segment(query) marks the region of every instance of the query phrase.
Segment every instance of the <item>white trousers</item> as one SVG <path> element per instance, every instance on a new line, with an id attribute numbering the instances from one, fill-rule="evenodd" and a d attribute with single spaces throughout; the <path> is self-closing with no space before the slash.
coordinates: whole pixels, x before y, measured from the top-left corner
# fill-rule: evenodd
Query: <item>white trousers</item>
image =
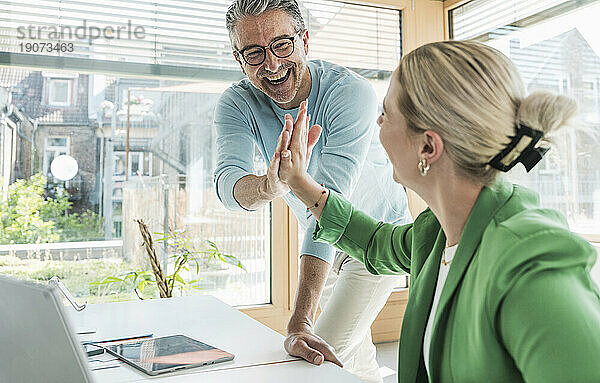
<path id="1" fill-rule="evenodd" d="M 378 276 L 370 274 L 362 263 L 355 260 L 343 252 L 337 252 L 320 300 L 321 313 L 315 324 L 315 333 L 321 337 L 334 348 L 345 369 L 367 382 L 382 382 L 376 358 L 376 349 L 372 341 L 370 327 L 378 314 L 385 304 L 393 289 L 402 283 L 404 276 Z"/>

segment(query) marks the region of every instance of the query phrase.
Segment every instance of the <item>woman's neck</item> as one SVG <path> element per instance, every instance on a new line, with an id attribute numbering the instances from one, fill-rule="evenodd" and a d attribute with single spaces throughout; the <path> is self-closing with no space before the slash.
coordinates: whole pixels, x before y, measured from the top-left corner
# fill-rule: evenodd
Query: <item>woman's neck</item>
<path id="1" fill-rule="evenodd" d="M 437 182 L 435 186 L 430 189 L 426 201 L 440 223 L 443 230 L 446 236 L 447 246 L 451 246 L 455 245 L 459 242 L 461 235 L 475 203 L 484 185 L 471 183 L 462 177 L 458 177 L 454 176 L 445 177 Z"/>

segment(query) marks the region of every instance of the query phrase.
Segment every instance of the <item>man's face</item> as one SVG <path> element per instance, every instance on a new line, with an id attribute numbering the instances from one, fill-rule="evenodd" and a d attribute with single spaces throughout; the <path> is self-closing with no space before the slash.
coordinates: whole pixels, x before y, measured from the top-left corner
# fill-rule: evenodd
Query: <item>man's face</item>
<path id="1" fill-rule="evenodd" d="M 307 66 L 306 57 L 308 46 L 308 35 L 305 31 L 297 35 L 298 31 L 295 29 L 292 19 L 286 12 L 279 10 L 271 10 L 257 16 L 247 16 L 240 20 L 236 26 L 237 41 L 234 41 L 234 48 L 239 51 L 254 45 L 267 46 L 280 37 L 290 37 L 297 36 L 294 41 L 294 51 L 289 57 L 281 58 L 275 56 L 271 50 L 267 48 L 265 60 L 262 64 L 255 66 L 249 66 L 239 54 L 236 58 L 253 85 L 271 98 L 282 107 L 296 107 L 295 102 L 299 103 L 303 100 L 295 100 L 301 86 L 306 87 L 305 75 Z"/>

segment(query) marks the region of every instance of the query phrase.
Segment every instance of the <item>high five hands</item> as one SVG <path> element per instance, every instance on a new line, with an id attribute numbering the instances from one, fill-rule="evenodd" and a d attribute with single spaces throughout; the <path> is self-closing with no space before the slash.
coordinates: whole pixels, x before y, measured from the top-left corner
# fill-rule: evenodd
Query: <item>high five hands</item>
<path id="1" fill-rule="evenodd" d="M 277 147 L 270 163 L 266 176 L 274 182 L 288 187 L 304 202 L 312 197 L 314 191 L 307 190 L 306 185 L 317 185 L 317 195 L 321 188 L 310 176 L 307 171 L 312 151 L 320 136 L 322 129 L 318 124 L 310 126 L 310 118 L 307 114 L 307 101 L 303 101 L 300 105 L 296 121 L 290 115 L 286 113 L 284 126 L 278 141 Z M 337 357 L 333 348 L 324 340 L 313 332 L 312 319 L 298 322 L 291 321 L 288 325 L 288 333 L 284 342 L 284 347 L 290 355 L 300 357 L 315 365 L 319 365 L 326 361 L 330 361 L 343 368 L 342 363 Z"/>
<path id="2" fill-rule="evenodd" d="M 319 125 L 315 124 L 309 128 L 310 118 L 307 114 L 308 101 L 303 101 L 300 105 L 297 117 L 295 122 L 290 114 L 285 114 L 285 122 L 274 154 L 270 162 L 267 172 L 267 178 L 282 188 L 293 188 L 308 177 L 307 169 L 310 161 L 312 150 L 319 139 L 322 129 Z"/>

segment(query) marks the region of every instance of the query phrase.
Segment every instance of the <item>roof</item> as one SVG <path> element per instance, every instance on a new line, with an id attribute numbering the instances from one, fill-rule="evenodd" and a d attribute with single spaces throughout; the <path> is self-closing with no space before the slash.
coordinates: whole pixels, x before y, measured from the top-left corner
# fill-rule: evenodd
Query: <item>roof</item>
<path id="1" fill-rule="evenodd" d="M 87 75 L 79 75 L 80 82 L 74 90 L 76 94 L 76 105 L 69 107 L 55 107 L 47 105 L 43 102 L 44 96 L 44 87 L 45 81 L 41 71 L 34 71 L 16 68 L 2 67 L 0 70 L 0 85 L 8 90 L 12 95 L 12 104 L 30 118 L 35 121 L 42 124 L 51 124 L 88 125 L 90 124 L 87 111 L 87 91 L 81 91 L 81 87 L 88 87 Z"/>

